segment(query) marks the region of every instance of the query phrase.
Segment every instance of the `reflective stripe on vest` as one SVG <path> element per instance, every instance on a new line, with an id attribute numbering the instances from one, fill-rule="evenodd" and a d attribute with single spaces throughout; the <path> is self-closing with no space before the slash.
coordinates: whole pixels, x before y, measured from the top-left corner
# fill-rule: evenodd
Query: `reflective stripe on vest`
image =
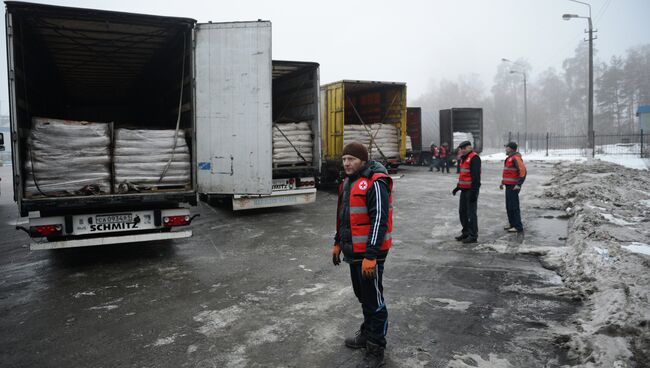
<path id="1" fill-rule="evenodd" d="M 467 156 L 460 165 L 460 173 L 457 186 L 462 189 L 471 189 L 472 182 L 470 166 L 471 166 L 471 161 L 477 154 L 472 151 Z"/>
<path id="2" fill-rule="evenodd" d="M 519 154 L 514 154 L 507 157 L 504 162 L 504 167 L 502 177 L 502 184 L 507 185 L 518 185 L 520 177 L 519 176 L 519 170 L 515 166 L 514 160 L 514 156 Z"/>
<path id="3" fill-rule="evenodd" d="M 362 177 L 356 180 L 350 187 L 350 224 L 352 236 L 353 252 L 362 254 L 366 252 L 368 241 L 378 236 L 379 223 L 371 230 L 371 221 L 367 210 L 366 195 L 368 191 L 378 179 L 383 178 L 388 182 L 389 186 L 388 220 L 386 233 L 383 241 L 380 247 L 380 251 L 388 251 L 392 245 L 392 189 L 393 185 L 392 180 L 388 175 L 379 173 L 373 175 L 370 179 Z M 379 194 L 376 195 L 379 201 Z"/>

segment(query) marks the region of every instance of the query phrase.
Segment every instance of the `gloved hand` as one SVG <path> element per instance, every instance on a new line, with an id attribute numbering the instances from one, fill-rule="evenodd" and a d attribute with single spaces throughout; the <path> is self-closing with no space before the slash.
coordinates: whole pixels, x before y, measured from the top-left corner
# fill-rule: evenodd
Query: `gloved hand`
<path id="1" fill-rule="evenodd" d="M 375 276 L 375 270 L 377 262 L 376 259 L 368 259 L 364 258 L 362 262 L 362 274 L 364 278 L 369 279 L 373 279 Z"/>
<path id="2" fill-rule="evenodd" d="M 341 263 L 340 257 L 341 249 L 340 245 L 338 244 L 334 244 L 332 248 L 332 260 L 334 265 L 337 266 Z"/>
<path id="3" fill-rule="evenodd" d="M 461 189 L 457 187 L 452 190 L 452 195 L 455 196 L 456 194 L 456 193 Z"/>
<path id="4" fill-rule="evenodd" d="M 515 185 L 513 188 L 514 191 L 519 191 L 521 190 L 521 186 L 519 185 Z"/>
<path id="5" fill-rule="evenodd" d="M 500 190 L 503 190 L 504 189 L 504 185 L 502 184 L 500 184 L 499 187 Z"/>
<path id="6" fill-rule="evenodd" d="M 470 202 L 476 202 L 478 198 L 479 190 L 477 189 L 471 189 L 470 194 Z"/>

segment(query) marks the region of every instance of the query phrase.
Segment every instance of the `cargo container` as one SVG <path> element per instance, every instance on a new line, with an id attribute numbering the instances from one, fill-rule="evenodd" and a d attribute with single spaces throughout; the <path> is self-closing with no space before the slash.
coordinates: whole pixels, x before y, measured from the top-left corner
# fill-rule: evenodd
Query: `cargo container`
<path id="1" fill-rule="evenodd" d="M 422 142 L 422 112 L 420 107 L 407 107 L 407 135 L 410 139 L 411 145 L 410 152 L 407 144 L 407 153 L 406 164 L 413 165 L 428 165 L 429 161 L 431 158 L 429 147 L 423 147 Z"/>
<path id="2" fill-rule="evenodd" d="M 322 174 L 322 180 L 327 181 L 338 180 L 342 166 L 341 155 L 345 142 L 350 139 L 350 132 L 355 131 L 362 138 L 368 140 L 367 144 L 372 159 L 381 162 L 390 168 L 394 168 L 403 163 L 406 157 L 407 108 L 406 103 L 406 83 L 344 80 L 321 86 L 321 113 L 323 165 Z M 387 126 L 396 132 L 396 150 L 389 152 L 384 152 L 375 142 L 379 126 Z M 371 130 L 371 124 L 377 129 Z"/>
<path id="3" fill-rule="evenodd" d="M 467 136 L 472 142 L 474 150 L 478 153 L 482 152 L 483 144 L 483 108 L 452 108 L 448 109 L 440 110 L 439 115 L 440 121 L 440 144 L 447 142 L 452 151 L 456 149 L 459 142 L 454 142 L 454 133 L 467 133 L 471 134 L 471 138 L 465 134 L 457 134 L 457 136 Z"/>
<path id="4" fill-rule="evenodd" d="M 321 155 L 319 100 L 319 63 L 310 62 L 272 60 L 270 70 L 271 76 L 271 87 L 266 90 L 270 92 L 271 110 L 263 110 L 263 115 L 256 118 L 246 118 L 248 122 L 257 122 L 256 126 L 243 129 L 236 137 L 231 134 L 218 145 L 211 147 L 214 157 L 219 156 L 229 158 L 230 153 L 242 150 L 242 155 L 238 157 L 232 156 L 232 175 L 227 170 L 223 173 L 210 173 L 210 176 L 220 182 L 218 190 L 208 193 L 208 197 L 223 197 L 229 195 L 234 210 L 239 210 L 305 204 L 314 202 L 316 198 L 316 179 L 320 173 Z M 251 163 L 246 155 L 256 151 L 254 160 L 258 166 L 258 172 L 245 174 L 237 179 L 236 173 L 246 173 Z M 309 136 L 307 141 L 294 139 L 296 131 L 288 131 L 297 122 L 307 127 L 307 131 L 301 133 L 299 137 Z M 284 144 L 285 157 L 294 156 L 288 160 L 278 156 L 276 145 Z M 233 120 L 225 122 L 229 130 L 238 128 L 240 124 Z M 260 64 L 256 70 L 246 71 L 252 75 L 267 66 Z M 257 137 L 252 137 L 246 132 L 253 128 L 257 133 Z M 258 187 L 249 187 L 255 177 Z M 224 74 L 224 78 L 231 78 L 229 74 Z M 296 155 L 285 155 L 291 153 L 300 152 Z M 268 88 L 260 84 L 259 88 Z"/>
<path id="5" fill-rule="evenodd" d="M 289 101 L 287 111 L 303 121 L 309 119 L 318 141 L 318 90 L 317 63 L 284 63 L 290 70 L 273 69 L 271 58 L 271 23 L 267 21 L 199 24 L 192 19 L 44 5 L 6 1 L 6 25 L 14 197 L 22 216 L 29 216 L 29 225 L 23 228 L 33 239 L 31 249 L 48 249 L 190 237 L 190 206 L 196 204 L 198 193 L 219 193 L 231 196 L 273 194 L 272 142 L 273 74 L 277 75 L 279 90 L 295 76 L 298 80 L 308 73 L 312 86 L 312 109 L 303 115 L 296 113 L 297 103 Z M 77 192 L 54 196 L 39 188 L 29 141 L 39 117 L 107 123 L 110 127 L 110 189 L 94 192 Z M 124 191 L 117 184 L 116 135 L 125 128 L 149 132 L 164 130 L 184 138 L 189 173 L 187 185 L 151 185 L 132 188 L 128 182 Z M 290 185 L 301 201 L 311 200 L 315 178 L 305 176 L 321 164 L 317 162 L 297 170 L 302 182 Z M 277 171 L 277 178 L 290 180 L 285 171 Z M 71 137 L 71 145 L 79 144 L 85 139 Z M 302 87 L 286 87 L 297 96 Z M 38 193 L 27 193 L 27 188 L 36 186 Z M 143 141 L 141 149 L 147 149 L 148 142 Z M 69 123 L 85 127 L 88 123 Z M 174 138 L 173 152 L 179 139 Z"/>

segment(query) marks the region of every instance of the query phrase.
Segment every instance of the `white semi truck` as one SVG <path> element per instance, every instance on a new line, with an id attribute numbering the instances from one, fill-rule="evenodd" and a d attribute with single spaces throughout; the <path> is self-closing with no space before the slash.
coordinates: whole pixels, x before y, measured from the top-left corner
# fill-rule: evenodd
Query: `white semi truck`
<path id="1" fill-rule="evenodd" d="M 31 249 L 49 249 L 191 237 L 191 207 L 197 203 L 197 193 L 230 196 L 235 209 L 306 203 L 315 200 L 314 178 L 320 163 L 318 96 L 318 65 L 314 63 L 273 62 L 271 58 L 271 23 L 266 21 L 202 24 L 190 19 L 56 6 L 8 1 L 6 5 L 6 25 L 14 197 L 21 215 L 30 217 L 25 228 L 32 238 Z M 88 181 L 82 167 L 71 163 L 91 161 L 85 149 L 96 141 L 85 136 L 51 137 L 51 141 L 69 143 L 57 147 L 54 155 L 44 155 L 35 142 L 48 143 L 48 135 L 35 128 L 55 124 L 89 127 L 96 123 L 101 122 L 107 144 L 108 170 L 102 178 L 104 186 Z M 314 142 L 312 160 L 300 163 L 273 165 L 273 134 L 275 109 L 280 109 L 277 118 L 310 124 Z M 169 147 L 145 138 L 138 144 L 139 135 L 174 137 Z M 160 178 L 143 178 L 142 172 L 160 170 Z M 66 191 L 55 190 L 59 181 L 65 182 Z M 69 189 L 77 179 L 79 188 Z M 120 156 L 129 150 L 137 154 Z M 61 175 L 51 175 L 60 167 Z M 119 141 L 125 136 L 132 141 Z M 50 177 L 37 177 L 44 172 Z"/>

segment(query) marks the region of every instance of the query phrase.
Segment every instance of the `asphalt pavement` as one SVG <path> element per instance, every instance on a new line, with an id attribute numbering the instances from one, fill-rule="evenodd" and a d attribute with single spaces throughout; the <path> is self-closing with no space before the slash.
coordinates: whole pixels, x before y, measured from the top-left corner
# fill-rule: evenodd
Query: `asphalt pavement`
<path id="1" fill-rule="evenodd" d="M 227 206 L 201 204 L 192 210 L 202 215 L 192 223 L 193 238 L 163 242 L 45 251 L 29 251 L 27 234 L 13 228 L 22 222 L 11 195 L 9 167 L 0 167 L 3 188 L 0 203 L 0 358 L 3 367 L 352 367 L 363 355 L 343 346 L 343 336 L 354 333 L 362 320 L 361 309 L 352 292 L 346 265 L 332 266 L 330 252 L 335 226 L 336 192 L 319 191 L 316 204 L 233 213 Z M 542 288 L 561 287 L 562 281 L 553 271 L 543 268 L 536 256 L 491 251 L 481 245 L 497 242 L 515 249 L 523 244 L 562 245 L 562 222 L 548 222 L 550 212 L 536 195 L 550 178 L 552 167 L 545 164 L 529 165 L 529 176 L 521 196 L 526 232 L 518 235 L 504 233 L 505 214 L 504 195 L 498 188 L 501 164 L 483 164 L 483 185 L 479 199 L 479 244 L 464 245 L 452 239 L 460 230 L 457 212 L 458 198 L 450 195 L 458 175 L 428 172 L 424 167 L 402 167 L 394 182 L 394 246 L 389 255 L 384 274 L 385 297 L 389 315 L 387 367 L 446 367 L 451 363 L 472 365 L 505 362 L 515 367 L 555 367 L 564 363 L 564 354 L 547 330 L 549 325 L 561 323 L 579 307 L 575 301 L 534 291 Z"/>

